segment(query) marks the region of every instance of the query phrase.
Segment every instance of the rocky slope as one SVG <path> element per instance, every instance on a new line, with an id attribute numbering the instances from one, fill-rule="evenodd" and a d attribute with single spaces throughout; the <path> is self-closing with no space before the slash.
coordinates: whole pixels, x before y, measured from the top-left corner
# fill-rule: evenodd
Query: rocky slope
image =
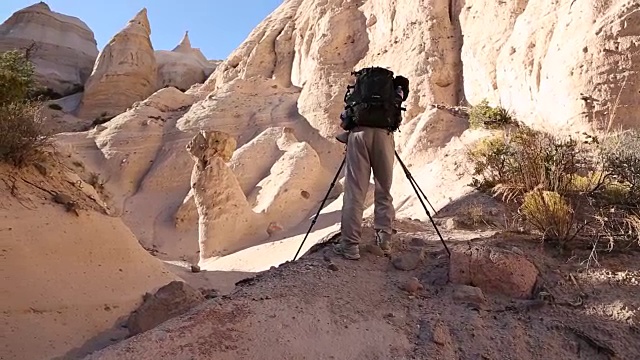
<path id="1" fill-rule="evenodd" d="M 585 124 L 602 128 L 622 126 L 626 128 L 639 126 L 634 116 L 640 105 L 637 100 L 640 77 L 640 52 L 638 46 L 640 34 L 640 3 L 632 0 L 621 0 L 605 2 L 583 2 L 568 0 L 552 2 L 538 0 L 534 1 L 518 1 L 501 4 L 492 1 L 458 2 L 461 33 L 465 36 L 462 51 L 465 95 L 470 102 L 477 103 L 484 97 L 511 109 L 523 119 L 546 128 L 584 129 Z M 492 19 L 492 26 L 486 27 L 486 19 Z"/>
<path id="2" fill-rule="evenodd" d="M 364 249 L 360 261 L 355 262 L 336 257 L 329 248 L 320 247 L 295 263 L 289 263 L 241 282 L 232 294 L 202 303 L 186 313 L 139 335 L 87 356 L 86 360 L 139 359 L 418 359 L 634 359 L 640 354 L 640 345 L 637 341 L 638 327 L 638 300 L 634 295 L 640 276 L 638 271 L 628 272 L 615 270 L 618 263 L 633 268 L 634 261 L 630 256 L 602 264 L 607 270 L 578 273 L 579 262 L 566 263 L 564 258 L 547 257 L 537 250 L 536 240 L 511 234 L 492 234 L 476 228 L 471 231 L 446 231 L 451 237 L 449 244 L 457 258 L 449 260 L 432 229 L 418 222 L 397 221 L 398 232 L 390 260 Z M 448 270 L 449 262 L 460 269 L 465 265 L 461 256 L 469 248 L 480 249 L 472 267 L 475 287 L 459 280 L 460 272 Z M 364 233 L 371 236 L 374 230 L 366 226 Z M 579 256 L 587 256 L 587 251 L 579 251 Z"/>
<path id="3" fill-rule="evenodd" d="M 98 54 L 97 44 L 92 31 L 84 22 L 77 18 L 51 11 L 48 5 L 43 2 L 39 2 L 14 13 L 0 26 L 0 51 L 19 49 L 25 49 L 35 44 L 31 58 L 35 64 L 37 79 L 41 85 L 62 96 L 81 90 L 92 71 L 94 63 Z"/>

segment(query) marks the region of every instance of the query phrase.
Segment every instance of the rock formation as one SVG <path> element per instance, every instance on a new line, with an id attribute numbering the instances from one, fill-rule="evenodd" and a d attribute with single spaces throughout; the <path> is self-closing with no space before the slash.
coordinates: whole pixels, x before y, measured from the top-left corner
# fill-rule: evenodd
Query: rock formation
<path id="1" fill-rule="evenodd" d="M 81 90 L 92 71 L 98 52 L 97 45 L 94 34 L 86 24 L 78 18 L 53 12 L 46 3 L 40 2 L 13 13 L 0 27 L 0 51 L 19 49 L 26 49 L 34 45 L 30 55 L 36 69 L 36 79 L 40 85 L 62 96 Z"/>
<path id="2" fill-rule="evenodd" d="M 172 86 L 185 91 L 193 85 L 197 83 L 203 83 L 210 74 L 214 71 L 217 66 L 218 62 L 207 60 L 198 48 L 192 48 L 187 31 L 178 46 L 171 51 L 161 50 L 155 51 L 156 60 L 158 68 L 158 87 L 163 87 Z"/>
<path id="3" fill-rule="evenodd" d="M 93 119 L 99 117 L 115 116 L 123 112 L 135 102 L 145 99 L 157 89 L 157 67 L 153 47 L 150 39 L 151 29 L 145 7 L 122 30 L 113 37 L 100 53 L 90 77 L 85 85 L 85 92 L 77 113 L 78 118 Z"/>
<path id="4" fill-rule="evenodd" d="M 199 215 L 199 232 L 200 254 L 201 260 L 223 255 L 236 251 L 245 246 L 248 241 L 259 241 L 267 235 L 263 218 L 252 211 L 233 173 L 226 164 L 230 159 L 236 146 L 235 140 L 227 134 L 217 131 L 200 131 L 188 145 L 187 149 L 195 162 L 191 178 L 193 196 Z"/>
<path id="5" fill-rule="evenodd" d="M 191 96 L 184 94 L 173 87 L 159 90 L 143 101 L 134 104 L 131 109 L 117 116 L 104 125 L 98 126 L 88 133 L 93 138 L 97 147 L 106 160 L 103 166 L 104 170 L 109 169 L 111 174 L 110 182 L 118 188 L 123 196 L 132 195 L 137 189 L 139 182 L 150 168 L 162 145 L 166 122 L 172 116 L 172 112 L 191 104 L 192 100 Z"/>
<path id="6" fill-rule="evenodd" d="M 331 175 L 314 185 L 308 178 L 298 194 L 277 188 L 276 175 L 290 160 L 304 167 L 297 156 L 302 155 L 323 174 L 333 174 L 343 157 L 343 146 L 332 139 L 337 134 L 343 94 L 352 70 L 371 65 L 385 66 L 412 80 L 403 126 L 396 136 L 397 150 L 436 209 L 468 191 L 469 175 L 460 169 L 464 147 L 486 134 L 467 130 L 468 122 L 430 105 L 435 104 L 459 105 L 468 99 L 472 104 L 484 97 L 520 111 L 521 120 L 538 125 L 561 128 L 565 125 L 559 117 L 578 103 L 569 100 L 559 103 L 548 98 L 552 88 L 572 96 L 567 86 L 579 86 L 583 95 L 602 93 L 597 107 L 593 101 L 580 100 L 594 107 L 582 109 L 569 131 L 588 127 L 613 104 L 610 94 L 617 95 L 613 85 L 602 87 L 600 79 L 628 79 L 621 95 L 616 119 L 629 122 L 627 112 L 636 109 L 628 96 L 637 86 L 637 50 L 630 45 L 639 38 L 633 19 L 638 14 L 636 4 L 620 1 L 596 8 L 567 1 L 559 5 L 543 4 L 542 0 L 513 3 L 505 13 L 493 3 L 465 4 L 459 1 L 431 0 L 418 9 L 406 0 L 385 3 L 374 1 L 337 1 L 287 0 L 251 32 L 246 40 L 214 70 L 205 82 L 186 91 L 195 103 L 183 114 L 174 112 L 175 124 L 165 123 L 162 137 L 155 133 L 157 156 L 141 155 L 141 162 L 153 162 L 136 185 L 137 190 L 126 202 L 129 210 L 125 218 L 144 210 L 146 220 L 129 222 L 142 242 L 161 240 L 163 248 L 176 241 L 187 243 L 197 235 L 198 209 L 187 177 L 194 164 L 184 146 L 200 131 L 221 131 L 234 138 L 238 147 L 228 164 L 234 177 L 232 184 L 244 211 L 261 212 L 269 207 L 290 210 L 298 206 L 300 219 L 319 203 L 312 198 L 327 188 Z M 398 215 L 426 219 L 426 215 L 401 169 L 397 166 L 392 190 Z M 539 25 L 549 34 L 559 32 L 562 26 L 591 34 L 557 50 L 536 38 Z M 592 66 L 584 65 L 583 56 L 561 55 L 585 47 L 599 51 L 596 56 L 587 51 Z M 532 71 L 522 68 L 529 62 L 541 68 L 540 89 L 534 91 Z M 493 15 L 497 24 L 489 31 L 478 31 L 485 23 L 486 16 L 482 9 Z M 196 53 L 187 38 L 171 54 Z M 287 229 L 280 219 L 270 218 L 276 212 L 264 211 L 265 227 L 272 223 Z M 281 139 L 289 139 L 291 135 L 282 134 L 284 128 L 292 129 L 294 145 L 280 146 Z M 611 38 L 619 38 L 620 52 L 606 50 Z M 566 37 L 548 35 L 549 44 L 562 43 Z M 167 218 L 182 236 L 168 232 Z M 519 39 L 527 39 L 527 49 L 520 50 Z M 563 59 L 560 68 L 553 62 L 559 55 Z M 292 195 L 286 206 L 275 205 Z M 311 199 L 298 198 L 304 189 Z M 562 67 L 568 75 L 555 72 Z M 109 147 L 116 153 L 118 144 Z"/>

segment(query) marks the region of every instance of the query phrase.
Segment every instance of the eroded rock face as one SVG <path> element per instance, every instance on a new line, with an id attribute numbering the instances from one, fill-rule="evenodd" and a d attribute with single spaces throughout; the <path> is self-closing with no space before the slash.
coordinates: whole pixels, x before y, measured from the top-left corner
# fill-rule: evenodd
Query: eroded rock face
<path id="1" fill-rule="evenodd" d="M 538 276 L 538 270 L 525 256 L 501 249 L 478 246 L 474 246 L 467 249 L 456 248 L 452 250 L 450 261 L 449 278 L 452 283 L 475 286 L 487 293 L 501 294 L 509 297 L 526 299 L 530 297 Z"/>
<path id="2" fill-rule="evenodd" d="M 190 105 L 193 100 L 191 96 L 185 94 L 174 88 L 166 88 L 158 91 L 143 101 L 133 105 L 131 109 L 115 117 L 105 124 L 95 128 L 90 134 L 105 160 L 103 167 L 110 170 L 110 184 L 115 185 L 121 192 L 121 196 L 131 195 L 137 190 L 140 181 L 153 164 L 154 160 L 163 144 L 163 136 L 166 131 L 165 127 L 173 112 L 182 107 Z"/>
<path id="3" fill-rule="evenodd" d="M 602 128 L 607 127 L 617 102 L 612 126 L 638 126 L 636 115 L 640 109 L 640 104 L 637 100 L 640 77 L 640 5 L 637 1 L 616 0 L 602 3 L 570 1 L 551 2 L 542 0 L 522 0 L 499 4 L 493 1 L 481 0 L 466 4 L 460 11 L 462 31 L 465 37 L 462 49 L 466 96 L 471 103 L 478 103 L 484 98 L 513 110 L 523 121 L 550 128 L 582 127 L 585 123 Z M 493 26 L 487 27 L 486 22 L 490 17 Z"/>
<path id="4" fill-rule="evenodd" d="M 86 24 L 78 18 L 51 11 L 50 7 L 45 2 L 40 2 L 13 13 L 0 27 L 0 51 L 4 51 L 16 49 L 26 49 L 33 43 L 35 47 L 30 55 L 35 66 L 36 78 L 39 84 L 62 96 L 68 95 L 81 90 L 92 71 L 94 63 L 98 55 L 98 49 L 94 34 Z"/>
<path id="5" fill-rule="evenodd" d="M 147 9 L 142 9 L 121 31 L 114 36 L 101 52 L 95 65 L 92 73 L 85 85 L 84 95 L 78 110 L 78 117 L 85 119 L 117 115 L 123 112 L 135 102 L 143 100 L 152 94 L 157 88 L 157 66 L 153 47 L 150 40 L 151 28 L 147 16 Z"/>
<path id="6" fill-rule="evenodd" d="M 193 85 L 197 83 L 203 83 L 206 79 L 215 69 L 217 63 L 208 61 L 198 48 L 192 48 L 187 31 L 179 45 L 171 51 L 160 50 L 155 51 L 155 55 L 157 63 L 158 79 L 158 87 L 163 87 L 172 86 L 184 91 L 188 89 Z"/>
<path id="7" fill-rule="evenodd" d="M 230 159 L 236 146 L 236 140 L 225 133 L 217 131 L 201 131 L 187 144 L 187 149 L 195 163 L 191 178 L 191 185 L 194 199 L 199 215 L 199 233 L 200 255 L 201 260 L 234 252 L 252 242 L 258 241 L 268 236 L 264 219 L 252 211 L 240 186 L 232 171 L 226 164 Z"/>

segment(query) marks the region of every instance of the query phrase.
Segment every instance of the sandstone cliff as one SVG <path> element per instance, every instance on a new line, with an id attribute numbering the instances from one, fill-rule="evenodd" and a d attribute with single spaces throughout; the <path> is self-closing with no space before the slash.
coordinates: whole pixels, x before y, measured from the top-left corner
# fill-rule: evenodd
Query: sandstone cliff
<path id="1" fill-rule="evenodd" d="M 77 111 L 78 117 L 85 119 L 114 116 L 123 112 L 136 101 L 144 100 L 157 89 L 157 67 L 153 47 L 150 40 L 151 28 L 147 16 L 147 9 L 142 9 L 120 32 L 116 34 L 102 50 L 94 66 L 93 71 L 86 84 L 83 98 Z"/>
<path id="2" fill-rule="evenodd" d="M 93 33 L 85 23 L 77 18 L 51 11 L 48 5 L 44 2 L 40 2 L 13 13 L 0 27 L 0 51 L 19 49 L 25 49 L 35 44 L 31 56 L 36 68 L 36 78 L 41 85 L 62 96 L 79 91 L 85 83 L 91 73 L 93 66 L 98 54 L 97 44 Z"/>
<path id="3" fill-rule="evenodd" d="M 602 129 L 610 126 L 637 127 L 638 123 L 634 116 L 640 109 L 640 104 L 637 100 L 640 75 L 640 2 L 629 0 L 599 2 L 564 0 L 555 2 L 529 0 L 498 4 L 492 1 L 459 2 L 461 33 L 465 36 L 461 54 L 464 66 L 464 90 L 470 103 L 477 103 L 485 98 L 513 110 L 521 119 L 545 128 L 584 129 L 587 124 Z M 491 19 L 492 25 L 487 27 L 487 19 Z"/>

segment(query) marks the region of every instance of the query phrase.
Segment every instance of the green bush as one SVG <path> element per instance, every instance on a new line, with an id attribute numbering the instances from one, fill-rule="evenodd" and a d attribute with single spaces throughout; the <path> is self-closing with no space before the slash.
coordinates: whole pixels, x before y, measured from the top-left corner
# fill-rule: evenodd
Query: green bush
<path id="1" fill-rule="evenodd" d="M 43 120 L 40 115 L 41 103 L 30 100 L 30 95 L 37 89 L 37 85 L 33 78 L 34 72 L 34 67 L 24 54 L 17 51 L 9 51 L 0 54 L 0 161 L 7 162 L 17 166 L 26 165 L 32 157 L 37 154 L 40 149 L 48 143 L 49 137 L 43 128 Z"/>
<path id="2" fill-rule="evenodd" d="M 37 86 L 33 78 L 34 74 L 34 66 L 20 51 L 12 50 L 0 54 L 0 105 L 4 105 L 19 102 L 23 102 L 28 99 L 31 92 L 35 90 Z"/>
<path id="3" fill-rule="evenodd" d="M 490 129 L 499 129 L 508 125 L 512 125 L 516 123 L 513 115 L 506 109 L 500 106 L 492 107 L 489 105 L 487 100 L 484 100 L 477 105 L 471 107 L 468 112 L 469 116 L 470 128 L 478 128 L 482 127 Z"/>

